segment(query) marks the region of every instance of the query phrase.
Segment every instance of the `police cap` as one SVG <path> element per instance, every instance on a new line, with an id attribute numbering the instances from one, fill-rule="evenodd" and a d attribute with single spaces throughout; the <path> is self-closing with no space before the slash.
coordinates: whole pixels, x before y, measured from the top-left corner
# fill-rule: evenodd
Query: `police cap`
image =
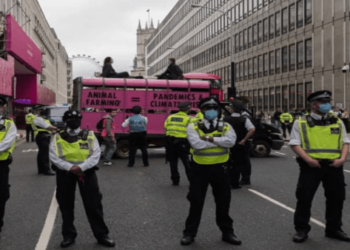
<path id="1" fill-rule="evenodd" d="M 0 105 L 6 105 L 7 103 L 7 99 L 5 97 L 1 96 L 0 97 Z"/>
<path id="2" fill-rule="evenodd" d="M 178 108 L 181 109 L 190 109 L 191 107 L 191 103 L 189 102 L 182 102 L 178 104 Z"/>
<path id="3" fill-rule="evenodd" d="M 216 98 L 210 97 L 208 97 L 203 99 L 199 102 L 198 107 L 201 109 L 205 107 L 205 106 L 218 107 L 220 105 L 220 101 Z"/>
<path id="4" fill-rule="evenodd" d="M 82 116 L 79 111 L 73 110 L 69 110 L 65 112 L 63 116 L 63 121 L 65 121 L 70 118 L 73 118 L 82 119 Z"/>
<path id="5" fill-rule="evenodd" d="M 307 101 L 310 102 L 312 102 L 318 100 L 329 100 L 329 101 L 331 100 L 332 92 L 327 90 L 322 90 L 314 92 L 307 97 Z"/>
<path id="6" fill-rule="evenodd" d="M 235 110 L 240 111 L 244 110 L 245 108 L 242 102 L 238 100 L 234 100 L 230 101 L 230 106 L 235 109 Z"/>

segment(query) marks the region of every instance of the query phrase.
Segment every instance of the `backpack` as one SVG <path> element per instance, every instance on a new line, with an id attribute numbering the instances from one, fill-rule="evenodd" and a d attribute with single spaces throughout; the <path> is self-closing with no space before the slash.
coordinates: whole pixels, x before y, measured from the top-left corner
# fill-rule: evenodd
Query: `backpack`
<path id="1" fill-rule="evenodd" d="M 101 132 L 104 128 L 103 126 L 104 120 L 105 119 L 107 118 L 104 118 L 100 119 L 100 120 L 96 125 L 97 130 Z"/>

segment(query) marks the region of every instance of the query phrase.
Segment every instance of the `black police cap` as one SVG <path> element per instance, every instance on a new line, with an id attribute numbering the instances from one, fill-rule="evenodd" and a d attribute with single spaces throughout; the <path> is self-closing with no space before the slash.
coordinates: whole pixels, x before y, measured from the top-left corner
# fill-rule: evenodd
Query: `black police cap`
<path id="1" fill-rule="evenodd" d="M 240 111 L 241 111 L 245 109 L 244 105 L 241 101 L 237 100 L 233 100 L 229 102 L 231 103 L 230 104 L 235 110 Z"/>
<path id="2" fill-rule="evenodd" d="M 142 110 L 142 108 L 141 107 L 137 105 L 137 106 L 132 107 L 131 111 L 136 114 L 140 114 Z"/>
<path id="3" fill-rule="evenodd" d="M 82 119 L 82 116 L 79 111 L 73 110 L 69 110 L 65 112 L 63 116 L 63 121 L 64 121 L 70 118 L 75 118 Z"/>
<path id="4" fill-rule="evenodd" d="M 178 108 L 181 109 L 187 109 L 191 108 L 191 103 L 189 102 L 182 102 L 178 104 Z"/>
<path id="5" fill-rule="evenodd" d="M 332 92 L 327 90 L 319 90 L 321 91 L 316 91 L 311 94 L 307 97 L 307 101 L 309 102 L 313 102 L 314 101 L 323 99 L 325 100 L 329 100 L 329 101 L 331 100 Z"/>
<path id="6" fill-rule="evenodd" d="M 0 97 L 0 105 L 6 105 L 7 103 L 7 99 L 5 97 L 1 96 Z"/>
<path id="7" fill-rule="evenodd" d="M 203 99 L 199 102 L 198 107 L 198 108 L 202 109 L 203 108 L 206 106 L 218 106 L 220 105 L 220 101 L 216 98 L 210 97 L 208 97 Z"/>

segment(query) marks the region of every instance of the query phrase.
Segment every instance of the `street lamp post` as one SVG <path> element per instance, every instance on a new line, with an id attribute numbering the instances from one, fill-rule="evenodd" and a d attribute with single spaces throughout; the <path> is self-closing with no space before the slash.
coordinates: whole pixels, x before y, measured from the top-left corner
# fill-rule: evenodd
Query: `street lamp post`
<path id="1" fill-rule="evenodd" d="M 234 40 L 233 33 L 233 19 L 229 16 L 225 12 L 218 9 L 208 7 L 194 4 L 192 4 L 191 7 L 194 8 L 204 8 L 209 9 L 220 12 L 227 17 L 231 24 L 230 30 L 231 44 L 231 84 L 231 88 L 232 92 L 229 94 L 233 95 L 234 98 L 236 98 L 236 94 L 235 79 L 235 64 L 233 60 L 233 50 L 234 52 L 233 43 L 233 38 Z"/>

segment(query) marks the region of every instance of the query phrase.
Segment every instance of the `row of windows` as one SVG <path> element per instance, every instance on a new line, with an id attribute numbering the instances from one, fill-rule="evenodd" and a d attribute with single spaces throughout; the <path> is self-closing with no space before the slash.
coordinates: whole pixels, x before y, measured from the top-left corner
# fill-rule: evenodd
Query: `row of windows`
<path id="1" fill-rule="evenodd" d="M 312 22 L 312 0 L 298 0 L 297 2 L 290 5 L 289 8 L 285 8 L 268 17 L 263 20 L 258 22 L 237 34 L 236 33 L 234 41 L 235 43 L 235 53 L 246 49 L 279 36 L 293 30 L 297 27 L 298 28 L 303 27 L 304 23 L 308 24 Z"/>
<path id="2" fill-rule="evenodd" d="M 238 91 L 236 96 L 245 96 L 249 97 L 251 106 L 256 106 L 258 110 L 274 111 L 278 108 L 293 110 L 295 109 L 306 108 L 308 107 L 307 98 L 312 92 L 312 82 L 308 82 L 304 84 L 303 83 L 274 87 L 254 90 L 244 91 Z"/>
<path id="3" fill-rule="evenodd" d="M 282 72 L 294 71 L 296 69 L 301 69 L 313 66 L 312 65 L 312 39 L 307 39 L 307 40 L 292 44 L 281 49 L 277 49 L 268 53 L 262 54 L 253 58 L 237 63 L 236 62 L 235 77 L 236 81 L 240 81 L 271 75 L 278 74 Z"/>

